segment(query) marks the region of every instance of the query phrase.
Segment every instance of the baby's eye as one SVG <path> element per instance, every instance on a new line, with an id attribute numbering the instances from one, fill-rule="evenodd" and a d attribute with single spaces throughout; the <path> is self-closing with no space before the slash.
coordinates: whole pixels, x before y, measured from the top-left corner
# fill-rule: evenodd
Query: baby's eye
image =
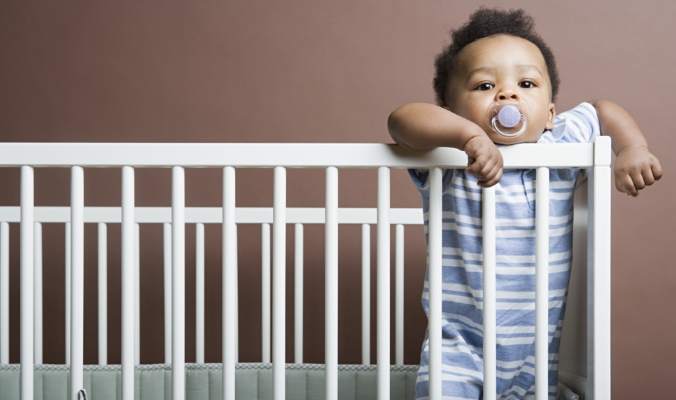
<path id="1" fill-rule="evenodd" d="M 528 81 L 524 81 L 520 83 L 519 82 L 519 86 L 523 88 L 534 88 L 535 86 L 534 82 Z"/>
<path id="2" fill-rule="evenodd" d="M 486 91 L 490 90 L 495 86 L 491 83 L 482 83 L 476 87 L 476 89 L 482 91 Z"/>

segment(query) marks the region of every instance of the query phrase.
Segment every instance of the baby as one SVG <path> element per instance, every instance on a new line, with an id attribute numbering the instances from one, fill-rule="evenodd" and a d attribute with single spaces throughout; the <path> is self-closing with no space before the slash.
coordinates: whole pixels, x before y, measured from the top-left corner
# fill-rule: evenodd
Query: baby
<path id="1" fill-rule="evenodd" d="M 483 297 L 481 215 L 481 187 L 496 187 L 497 319 L 497 398 L 502 399 L 529 399 L 534 395 L 535 285 L 535 170 L 503 170 L 503 161 L 498 146 L 520 143 L 592 143 L 599 134 L 610 136 L 615 156 L 614 172 L 616 189 L 634 197 L 645 187 L 660 179 L 662 171 L 659 161 L 648 150 L 647 142 L 633 118 L 618 105 L 606 100 L 587 102 L 557 116 L 554 103 L 560 83 L 552 52 L 533 28 L 533 19 L 522 10 L 508 11 L 482 8 L 475 12 L 464 26 L 452 32 L 452 43 L 436 57 L 434 87 L 438 105 L 415 103 L 399 107 L 389 116 L 388 129 L 393 139 L 401 146 L 414 149 L 430 149 L 443 146 L 460 149 L 467 154 L 469 161 L 467 169 L 445 170 L 443 176 L 443 210 L 444 216 L 443 253 L 442 392 L 445 399 L 480 399 L 482 395 Z M 571 260 L 573 193 L 579 173 L 577 169 L 551 169 L 550 173 L 549 340 L 549 399 L 556 397 L 559 341 L 562 326 Z M 423 344 L 415 399 L 428 399 L 428 339 Z M 422 197 L 425 219 L 429 209 L 428 170 L 410 170 L 410 174 Z M 422 306 L 428 315 L 428 282 L 426 277 Z"/>

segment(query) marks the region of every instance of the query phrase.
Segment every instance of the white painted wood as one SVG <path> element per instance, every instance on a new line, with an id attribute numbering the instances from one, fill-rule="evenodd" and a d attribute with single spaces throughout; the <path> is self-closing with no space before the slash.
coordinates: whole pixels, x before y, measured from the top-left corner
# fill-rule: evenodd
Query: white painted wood
<path id="1" fill-rule="evenodd" d="M 395 353 L 395 359 L 396 365 L 404 365 L 404 227 L 400 224 L 396 224 L 395 267 Z"/>
<path id="2" fill-rule="evenodd" d="M 195 225 L 196 227 L 196 359 L 195 363 L 203 364 L 205 355 L 205 293 L 205 251 L 204 224 L 199 223 Z"/>
<path id="3" fill-rule="evenodd" d="M 98 312 L 98 365 L 107 365 L 107 276 L 107 225 L 104 223 L 98 223 Z"/>
<path id="4" fill-rule="evenodd" d="M 171 294 L 173 285 L 172 282 L 172 232 L 171 223 L 165 222 L 163 225 L 163 257 L 164 299 L 164 333 L 165 363 L 171 363 L 172 341 L 172 296 Z"/>
<path id="5" fill-rule="evenodd" d="M 370 313 L 371 303 L 370 276 L 371 272 L 370 267 L 370 224 L 362 224 L 362 246 L 361 253 L 362 267 L 361 284 L 362 290 L 361 309 L 362 315 L 361 322 L 362 336 L 361 334 L 362 346 L 362 364 L 366 365 L 370 364 L 370 328 L 371 320 Z"/>
<path id="6" fill-rule="evenodd" d="M 326 378 L 325 395 L 325 400 L 338 400 L 338 224 L 337 220 L 338 200 L 338 169 L 330 166 L 326 171 L 326 184 L 325 199 L 326 203 L 325 246 L 325 374 Z"/>
<path id="7" fill-rule="evenodd" d="M 235 169 L 231 167 L 225 167 L 223 171 L 223 210 L 222 243 L 223 279 L 222 283 L 223 291 L 223 317 L 223 347 L 223 400 L 235 400 L 235 367 L 238 356 L 238 345 L 237 334 L 238 330 L 237 273 L 237 234 L 235 221 L 236 189 L 236 180 Z"/>
<path id="8" fill-rule="evenodd" d="M 141 319 L 140 300 L 140 227 L 138 223 L 134 223 L 134 228 L 134 320 L 134 357 L 136 365 L 140 365 L 141 361 L 140 357 L 141 351 L 140 347 L 141 341 L 141 334 L 140 323 Z"/>
<path id="9" fill-rule="evenodd" d="M 429 356 L 429 400 L 441 400 L 441 372 L 442 364 L 441 357 L 442 349 L 441 345 L 442 333 L 442 263 L 442 169 L 434 167 L 430 169 L 429 176 L 430 188 L 428 234 L 429 254 L 428 280 L 429 300 L 428 334 L 429 340 L 428 352 Z"/>
<path id="10" fill-rule="evenodd" d="M 535 301 L 535 384 L 536 400 L 548 400 L 549 396 L 549 355 L 548 350 L 549 321 L 548 317 L 549 301 L 549 194 L 549 169 L 545 167 L 539 167 L 536 173 L 536 218 L 535 222 L 536 232 L 536 278 Z"/>
<path id="11" fill-rule="evenodd" d="M 34 305 L 35 309 L 34 314 L 34 330 L 35 334 L 34 341 L 34 364 L 43 364 L 43 354 L 43 264 L 42 241 L 42 224 L 36 221 L 34 228 Z"/>
<path id="12" fill-rule="evenodd" d="M 71 170 L 71 227 L 72 231 L 71 240 L 72 249 L 71 254 L 72 259 L 71 282 L 71 333 L 70 400 L 78 400 L 78 393 L 84 386 L 84 263 L 84 176 L 83 167 L 73 166 Z"/>
<path id="13" fill-rule="evenodd" d="M 9 364 L 9 275 L 9 253 L 10 249 L 9 244 L 9 224 L 6 222 L 0 222 L 0 364 Z"/>
<path id="14" fill-rule="evenodd" d="M 592 201 L 590 200 L 592 235 L 592 268 L 588 282 L 590 291 L 589 297 L 593 303 L 591 309 L 592 324 L 589 330 L 592 337 L 588 342 L 589 355 L 588 360 L 592 365 L 588 366 L 589 378 L 588 382 L 591 386 L 586 394 L 593 400 L 603 400 L 611 398 L 611 249 L 610 245 L 611 235 L 611 196 L 612 176 L 610 167 L 611 151 L 611 142 L 609 137 L 597 137 L 595 144 L 595 166 L 590 177 Z"/>
<path id="15" fill-rule="evenodd" d="M 162 144 L 158 143 L 1 143 L 0 148 L 0 166 L 5 167 L 26 165 L 45 166 L 121 167 L 127 165 L 137 167 L 164 167 L 172 165 L 180 165 L 186 167 L 219 167 L 225 165 L 236 167 L 274 167 L 282 165 L 288 168 L 302 167 L 323 168 L 329 166 L 341 168 L 377 168 L 381 167 L 404 168 L 428 168 L 432 165 L 444 168 L 466 168 L 467 156 L 460 150 L 443 147 L 425 151 L 409 150 L 393 144 L 308 144 L 272 143 L 249 144 L 245 143 L 205 143 L 201 144 L 185 143 Z M 505 168 L 533 168 L 544 166 L 552 168 L 575 167 L 589 167 L 593 164 L 592 144 L 521 144 L 501 148 Z"/>
<path id="16" fill-rule="evenodd" d="M 172 319 L 173 324 L 172 369 L 172 400 L 185 400 L 185 178 L 184 167 L 172 167 L 172 260 L 173 274 L 172 281 L 173 285 L 172 292 L 173 296 Z"/>
<path id="17" fill-rule="evenodd" d="M 325 208 L 320 208 L 291 207 L 286 210 L 288 224 L 325 224 Z M 377 224 L 377 210 L 373 208 L 338 208 L 338 224 L 360 224 L 364 223 Z M 273 217 L 272 207 L 237 207 L 236 212 L 236 224 L 253 224 L 272 223 Z M 223 223 L 221 207 L 186 207 L 186 223 L 210 223 L 219 224 Z M 171 223 L 171 207 L 135 207 L 135 223 Z M 121 223 L 121 209 L 117 207 L 85 207 L 85 223 Z M 70 221 L 70 207 L 35 207 L 35 221 L 45 223 L 65 223 Z M 423 216 L 420 208 L 392 208 L 390 212 L 391 224 L 418 225 L 423 224 Z M 20 223 L 20 207 L 0 206 L 0 221 Z"/>
<path id="18" fill-rule="evenodd" d="M 304 241 L 304 233 L 302 224 L 295 224 L 294 253 L 294 342 L 294 362 L 297 364 L 303 364 L 303 312 L 304 286 L 303 282 L 304 274 L 304 251 L 303 247 Z"/>
<path id="19" fill-rule="evenodd" d="M 101 144 L 0 144 L 3 154 L 11 154 L 7 159 L 0 160 L 3 165 L 22 165 L 27 163 L 27 158 L 36 157 L 39 149 L 48 149 L 46 158 L 35 164 L 52 166 L 56 165 L 71 166 L 75 164 L 87 166 L 87 156 L 94 165 L 136 165 L 130 161 L 138 159 L 143 166 L 194 165 L 204 166 L 223 165 L 223 160 L 228 158 L 228 165 L 236 165 L 241 160 L 241 166 L 292 166 L 385 167 L 428 167 L 432 165 L 440 167 L 464 166 L 466 158 L 463 154 L 452 149 L 438 149 L 427 152 L 413 152 L 386 145 L 284 145 L 275 144 L 255 145 L 144 145 L 116 144 L 104 151 L 104 156 L 94 160 L 87 152 L 103 148 Z M 604 185 L 609 179 L 610 146 L 605 137 L 595 144 L 596 154 L 591 151 L 591 145 L 567 145 L 539 146 L 519 145 L 502 148 L 506 167 L 590 167 L 596 159 L 594 179 Z M 603 299 L 590 299 L 591 316 L 597 316 L 590 328 L 590 363 L 596 363 L 596 367 L 591 370 L 592 377 L 590 381 L 599 395 L 609 393 L 610 382 L 609 293 L 610 269 L 604 251 L 591 255 L 594 263 L 608 266 L 605 270 L 593 269 L 591 273 L 595 278 L 589 282 L 593 292 L 591 297 L 598 296 Z M 288 223 L 325 223 L 327 210 L 321 208 L 306 210 L 284 208 L 273 215 L 273 209 L 250 208 L 234 210 L 234 223 L 276 223 L 280 216 Z M 167 223 L 173 220 L 172 210 L 167 208 L 144 208 L 134 209 L 132 200 L 132 223 Z M 372 223 L 381 222 L 385 217 L 382 212 L 363 209 L 337 210 L 337 223 Z M 185 210 L 183 222 L 200 223 L 219 223 L 223 221 L 223 210 L 219 207 L 209 208 L 197 208 Z M 112 220 L 122 221 L 122 209 L 113 208 L 88 208 L 83 210 L 83 221 L 97 222 L 93 215 Z M 63 222 L 71 221 L 69 207 L 56 208 L 59 215 L 48 216 L 46 208 L 34 208 L 34 222 L 54 222 L 40 220 L 43 209 L 47 219 L 59 219 Z M 610 225 L 609 208 L 603 203 L 594 206 L 609 214 L 600 217 L 590 212 L 590 219 L 601 226 Z M 75 324 L 70 317 L 71 302 L 69 297 L 77 295 L 68 286 L 68 304 L 67 340 L 69 364 L 70 359 L 71 325 Z M 22 220 L 21 211 L 16 207 L 0 207 L 0 220 L 10 214 L 18 221 Z M 595 234 L 606 239 L 591 239 L 593 246 L 609 238 L 609 228 L 601 230 L 597 227 Z M 70 273 L 70 247 L 77 245 L 68 238 L 68 282 L 78 278 Z M 397 224 L 395 210 L 388 210 L 389 223 Z M 416 214 L 408 223 L 420 223 L 423 217 L 418 209 Z M 332 163 L 347 154 L 351 157 L 349 161 Z M 600 374 L 598 364 L 608 365 Z M 606 201 L 592 194 L 594 201 Z M 158 160 L 172 161 L 159 164 L 152 164 Z M 282 158 L 292 160 L 288 163 L 278 161 Z M 359 220 L 365 214 L 369 221 Z M 66 159 L 66 154 L 79 160 Z M 609 250 L 609 242 L 601 244 Z M 37 307 L 32 317 L 37 318 Z M 16 152 L 6 150 L 16 148 Z M 252 156 L 247 151 L 257 153 Z M 134 284 L 140 281 L 134 278 Z M 33 329 L 37 327 L 33 320 Z M 387 338 L 389 347 L 389 331 Z"/>
<path id="20" fill-rule="evenodd" d="M 273 205 L 274 209 L 273 226 L 273 341 L 272 345 L 273 377 L 273 400 L 285 400 L 285 336 L 285 321 L 286 315 L 285 310 L 286 282 L 285 278 L 286 270 L 286 169 L 282 167 L 274 167 L 274 194 Z"/>
<path id="21" fill-rule="evenodd" d="M 484 290 L 483 311 L 484 328 L 483 339 L 484 382 L 483 392 L 485 400 L 495 400 L 497 391 L 496 386 L 496 264 L 496 224 L 495 187 L 482 189 L 483 259 L 484 274 L 483 281 Z"/>
<path id="22" fill-rule="evenodd" d="M 121 396 L 122 400 L 134 400 L 134 393 L 135 337 L 134 330 L 135 321 L 134 296 L 135 280 L 134 265 L 135 261 L 134 254 L 135 241 L 134 236 L 134 219 L 135 183 L 134 171 L 132 167 L 124 166 L 122 170 L 122 187 L 121 210 L 122 214 L 121 229 L 121 256 L 122 304 L 121 315 L 122 319 L 121 328 Z"/>
<path id="23" fill-rule="evenodd" d="M 390 400 L 390 394 L 390 267 L 390 223 L 389 219 L 390 213 L 390 170 L 386 167 L 379 167 L 378 172 L 378 192 L 377 209 L 378 213 L 377 230 L 377 333 L 378 337 L 377 344 L 377 400 Z"/>
<path id="24" fill-rule="evenodd" d="M 272 290 L 271 281 L 271 252 L 270 229 L 270 225 L 266 223 L 261 225 L 262 245 L 262 276 L 262 363 L 271 363 L 271 294 Z"/>
<path id="25" fill-rule="evenodd" d="M 21 399 L 33 399 L 34 389 L 34 357 L 33 353 L 34 347 L 33 343 L 34 339 L 34 299 L 33 295 L 34 263 L 33 257 L 34 225 L 33 213 L 34 203 L 34 172 L 31 166 L 21 166 L 21 182 L 20 195 L 21 213 L 20 248 L 20 377 Z"/>

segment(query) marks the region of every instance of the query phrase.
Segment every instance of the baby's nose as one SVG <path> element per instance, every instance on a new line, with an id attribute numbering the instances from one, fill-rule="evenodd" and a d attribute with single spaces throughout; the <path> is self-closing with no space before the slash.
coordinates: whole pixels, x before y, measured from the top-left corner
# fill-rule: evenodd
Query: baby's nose
<path id="1" fill-rule="evenodd" d="M 519 96 L 517 92 L 514 90 L 510 88 L 505 88 L 498 93 L 498 100 L 519 100 Z"/>

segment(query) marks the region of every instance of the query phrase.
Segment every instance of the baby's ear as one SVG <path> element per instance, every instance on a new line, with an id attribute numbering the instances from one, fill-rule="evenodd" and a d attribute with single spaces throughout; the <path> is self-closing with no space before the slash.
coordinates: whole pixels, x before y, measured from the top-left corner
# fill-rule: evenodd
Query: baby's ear
<path id="1" fill-rule="evenodd" d="M 555 109 L 555 105 L 554 103 L 550 103 L 548 116 L 546 126 L 545 124 L 545 129 L 548 130 L 552 130 L 554 126 L 554 119 L 556 114 Z"/>

